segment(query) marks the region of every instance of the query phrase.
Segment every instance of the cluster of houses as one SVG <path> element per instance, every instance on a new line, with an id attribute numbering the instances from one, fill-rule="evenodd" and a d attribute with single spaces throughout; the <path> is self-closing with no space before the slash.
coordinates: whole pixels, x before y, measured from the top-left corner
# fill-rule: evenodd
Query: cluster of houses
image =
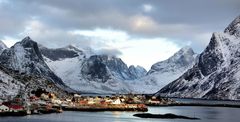
<path id="1" fill-rule="evenodd" d="M 82 96 L 75 94 L 72 101 L 76 104 L 81 105 L 87 105 L 100 104 L 104 105 L 109 104 L 121 104 L 125 103 L 126 99 L 124 99 L 124 97 L 108 96 L 102 97 L 104 96 Z"/>
<path id="2" fill-rule="evenodd" d="M 16 112 L 23 111 L 24 110 L 24 106 L 14 103 L 11 103 L 11 104 L 8 102 L 6 102 L 0 101 L 0 113 L 7 112 Z"/>
<path id="3" fill-rule="evenodd" d="M 37 96 L 36 96 L 32 94 L 30 97 L 24 99 L 20 97 L 21 98 L 15 98 L 12 100 L 8 101 L 4 101 L 4 102 L 0 100 L 0 113 L 9 112 L 17 112 L 26 111 L 28 110 L 32 112 L 35 112 L 51 110 L 54 108 L 64 108 L 69 107 L 74 108 L 83 107 L 92 108 L 97 107 L 95 108 L 101 107 L 105 108 L 118 107 L 133 108 L 140 107 L 145 108 L 144 104 L 150 105 L 154 105 L 169 104 L 169 100 L 165 99 L 160 99 L 155 97 L 143 95 L 135 95 L 131 94 L 125 95 L 120 95 L 98 96 L 87 96 L 75 94 L 67 97 L 68 98 L 58 98 L 55 94 L 51 93 L 43 93 Z"/>
<path id="4" fill-rule="evenodd" d="M 90 105 L 94 104 L 109 105 L 127 104 L 140 104 L 157 105 L 165 105 L 173 103 L 175 101 L 169 100 L 171 99 L 158 98 L 154 96 L 138 95 L 129 94 L 125 95 L 120 95 L 102 96 L 82 96 L 75 94 L 72 100 L 75 104 L 82 105 Z"/>
<path id="5" fill-rule="evenodd" d="M 174 104 L 177 102 L 173 100 L 168 98 L 158 98 L 154 96 L 144 102 L 146 105 L 167 105 Z"/>

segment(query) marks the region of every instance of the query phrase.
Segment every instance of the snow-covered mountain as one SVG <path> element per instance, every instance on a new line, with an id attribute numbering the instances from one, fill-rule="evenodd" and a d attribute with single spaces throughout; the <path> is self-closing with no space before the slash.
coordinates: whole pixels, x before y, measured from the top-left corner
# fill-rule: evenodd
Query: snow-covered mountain
<path id="1" fill-rule="evenodd" d="M 113 56 L 103 55 L 98 55 L 91 53 L 92 55 L 88 54 L 85 52 L 73 46 L 67 46 L 67 47 L 55 49 L 50 49 L 43 47 L 39 47 L 42 53 L 46 62 L 53 72 L 59 76 L 63 80 L 65 84 L 76 90 L 81 92 L 98 93 L 112 93 L 121 92 L 126 93 L 131 91 L 131 89 L 125 81 L 130 80 L 136 79 L 145 75 L 147 70 L 139 66 L 135 67 L 130 65 L 129 69 L 126 64 L 119 58 Z"/>
<path id="2" fill-rule="evenodd" d="M 185 47 L 181 49 L 168 59 L 160 62 L 155 63 L 148 72 L 146 76 L 143 77 L 132 82 L 131 85 L 134 89 L 134 91 L 138 92 L 139 93 L 153 93 L 164 87 L 164 86 L 168 84 L 182 75 L 182 74 L 193 66 L 198 56 L 190 47 Z"/>
<path id="3" fill-rule="evenodd" d="M 138 65 L 135 67 L 134 65 L 130 65 L 132 66 L 129 66 L 129 71 L 132 76 L 136 79 L 140 78 L 146 75 L 147 73 L 146 69 Z"/>
<path id="4" fill-rule="evenodd" d="M 38 59 L 40 55 L 36 43 L 32 41 L 29 37 L 28 37 L 23 40 L 23 41 L 18 43 L 11 48 L 9 49 L 5 48 L 5 49 L 0 57 L 1 62 L 0 65 L 0 99 L 6 99 L 14 97 L 18 94 L 22 94 L 23 93 L 27 95 L 29 93 L 38 89 L 44 89 L 50 92 L 57 93 L 62 93 L 57 95 L 63 96 L 68 94 L 65 90 L 70 90 L 66 87 L 62 88 L 62 84 L 55 83 L 54 81 L 49 78 L 51 75 L 44 74 L 43 70 L 44 71 L 47 70 L 47 67 L 37 67 L 42 63 L 41 59 L 42 58 Z M 3 42 L 2 45 L 6 45 Z M 44 66 L 47 64 L 41 64 Z M 39 70 L 39 72 L 38 72 L 34 70 Z M 33 67 L 37 69 L 32 69 Z M 35 66 L 34 64 L 30 63 L 35 63 Z"/>
<path id="5" fill-rule="evenodd" d="M 28 74 L 32 75 L 41 76 L 59 85 L 60 86 L 65 87 L 65 85 L 60 78 L 53 73 L 45 62 L 39 50 L 38 45 L 37 43 L 33 41 L 30 37 L 25 37 L 21 42 L 17 42 L 15 45 L 10 48 L 4 50 L 0 56 L 0 65 L 11 70 L 18 71 L 23 74 Z"/>
<path id="6" fill-rule="evenodd" d="M 223 33 L 213 33 L 212 37 L 209 44 L 204 51 L 200 54 L 199 59 L 196 64 L 179 78 L 166 86 L 156 93 L 156 95 L 175 97 L 199 98 L 214 99 L 225 99 L 240 100 L 240 16 L 238 16 L 225 30 Z"/>
<path id="7" fill-rule="evenodd" d="M 134 67 L 130 67 L 132 72 L 131 73 L 127 65 L 119 58 L 113 56 L 103 55 L 93 55 L 84 62 L 82 70 L 82 75 L 83 73 L 85 77 L 86 75 L 86 79 L 97 80 L 95 81 L 105 82 L 109 79 L 118 78 L 116 79 L 125 80 L 132 80 L 138 78 L 137 76 L 140 75 L 141 78 L 141 74 L 135 74 L 141 72 L 140 70 L 144 70 L 143 69 L 139 67 L 138 69 Z M 136 71 L 133 71 L 134 70 Z"/>
<path id="8" fill-rule="evenodd" d="M 192 49 L 193 48 L 187 47 L 185 47 L 181 49 L 171 57 L 168 59 L 167 60 L 156 63 L 153 65 L 152 66 L 148 73 L 148 75 L 153 74 L 157 72 L 158 73 L 162 73 L 160 74 L 167 72 L 177 72 L 177 74 L 178 74 L 184 70 L 185 70 L 191 66 L 192 66 L 195 60 L 196 56 L 197 56 Z"/>

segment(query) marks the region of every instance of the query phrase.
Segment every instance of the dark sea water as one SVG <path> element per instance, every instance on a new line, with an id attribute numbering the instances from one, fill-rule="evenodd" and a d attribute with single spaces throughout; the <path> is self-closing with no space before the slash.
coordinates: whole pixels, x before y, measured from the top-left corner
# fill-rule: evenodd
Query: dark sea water
<path id="1" fill-rule="evenodd" d="M 140 112 L 68 112 L 66 111 L 60 114 L 35 115 L 28 116 L 22 117 L 0 117 L 0 122 L 193 122 L 240 122 L 240 108 L 215 107 L 197 107 L 183 106 L 179 106 L 177 107 L 149 107 L 149 109 L 148 113 L 157 114 L 163 114 L 170 113 L 192 117 L 197 117 L 201 119 L 202 120 L 186 120 L 176 119 L 172 120 L 168 119 L 145 119 L 134 117 L 133 115 Z M 228 102 L 230 101 L 225 101 Z"/>
<path id="2" fill-rule="evenodd" d="M 196 99 L 185 99 L 173 98 L 175 101 L 183 103 L 195 103 L 202 104 L 213 105 L 220 104 L 235 105 L 240 105 L 240 101 L 236 101 L 224 100 L 210 100 Z"/>

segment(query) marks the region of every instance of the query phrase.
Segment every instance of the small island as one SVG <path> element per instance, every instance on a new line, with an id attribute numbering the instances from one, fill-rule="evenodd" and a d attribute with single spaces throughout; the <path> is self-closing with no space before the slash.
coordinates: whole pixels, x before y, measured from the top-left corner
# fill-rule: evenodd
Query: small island
<path id="1" fill-rule="evenodd" d="M 141 114 L 135 114 L 132 116 L 143 118 L 152 118 L 167 119 L 181 119 L 196 120 L 200 120 L 200 118 L 190 117 L 180 115 L 170 114 L 171 113 L 165 114 L 153 114 L 147 113 L 143 113 Z"/>

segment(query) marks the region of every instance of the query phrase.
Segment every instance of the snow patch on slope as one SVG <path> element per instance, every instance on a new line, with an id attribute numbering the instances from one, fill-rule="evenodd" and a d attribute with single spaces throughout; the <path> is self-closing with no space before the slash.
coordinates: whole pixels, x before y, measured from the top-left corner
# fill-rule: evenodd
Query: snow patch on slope
<path id="1" fill-rule="evenodd" d="M 20 88 L 24 86 L 22 83 L 12 78 L 12 77 L 0 70 L 0 98 L 3 99 L 7 99 L 8 97 L 12 97 L 16 96 L 19 92 Z"/>

